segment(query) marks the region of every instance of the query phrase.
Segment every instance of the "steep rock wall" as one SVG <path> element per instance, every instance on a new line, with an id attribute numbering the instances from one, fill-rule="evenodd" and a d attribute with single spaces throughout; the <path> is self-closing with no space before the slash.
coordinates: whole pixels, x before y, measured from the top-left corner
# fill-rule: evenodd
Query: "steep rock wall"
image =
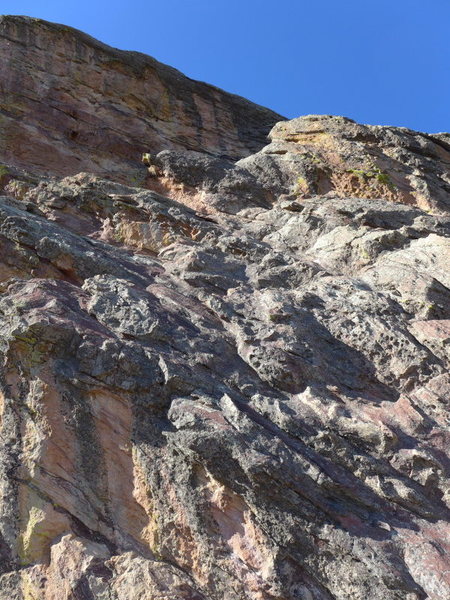
<path id="1" fill-rule="evenodd" d="M 274 125 L 270 144 L 237 162 L 169 145 L 151 159 L 144 187 L 128 186 L 87 172 L 60 179 L 49 163 L 46 178 L 21 172 L 19 154 L 1 177 L 0 232 L 0 600 L 447 600 L 450 596 L 450 474 L 449 397 L 450 290 L 449 139 L 396 128 L 363 126 L 341 117 L 311 115 Z"/>
<path id="2" fill-rule="evenodd" d="M 271 111 L 209 85 L 189 79 L 176 70 L 140 53 L 121 51 L 110 47 L 72 28 L 26 17 L 1 16 L 0 24 L 0 161 L 43 173 L 68 175 L 83 171 L 139 181 L 145 171 L 139 166 L 142 153 L 168 149 L 190 149 L 235 159 L 248 155 L 264 146 L 269 129 L 283 117 Z"/>

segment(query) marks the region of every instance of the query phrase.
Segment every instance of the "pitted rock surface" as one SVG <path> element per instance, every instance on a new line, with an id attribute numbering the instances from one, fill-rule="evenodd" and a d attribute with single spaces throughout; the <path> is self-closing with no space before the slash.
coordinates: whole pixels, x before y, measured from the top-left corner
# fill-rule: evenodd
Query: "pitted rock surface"
<path id="1" fill-rule="evenodd" d="M 277 124 L 266 147 L 238 161 L 169 145 L 151 158 L 147 179 L 138 188 L 85 172 L 60 179 L 60 169 L 39 178 L 39 167 L 11 160 L 0 203 L 0 349 L 2 361 L 0 383 L 0 600 L 447 600 L 450 596 L 450 463 L 449 459 L 450 221 L 448 210 L 449 136 L 431 136 L 401 129 L 363 126 L 339 117 L 311 116 Z M 36 23 L 36 40 L 46 26 Z"/>

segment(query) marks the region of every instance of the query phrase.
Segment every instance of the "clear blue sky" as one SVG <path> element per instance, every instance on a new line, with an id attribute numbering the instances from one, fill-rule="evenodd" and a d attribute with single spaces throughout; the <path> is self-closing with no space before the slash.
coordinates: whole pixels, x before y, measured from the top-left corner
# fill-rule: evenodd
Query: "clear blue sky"
<path id="1" fill-rule="evenodd" d="M 404 126 L 428 132 L 450 131 L 450 0 L 258 0 L 28 0 L 1 0 L 0 9 L 3 14 L 24 14 L 66 24 L 80 29 L 118 48 L 142 51 L 181 70 L 190 77 L 208 82 L 267 106 L 288 117 L 311 113 L 344 115 L 364 123 Z"/>

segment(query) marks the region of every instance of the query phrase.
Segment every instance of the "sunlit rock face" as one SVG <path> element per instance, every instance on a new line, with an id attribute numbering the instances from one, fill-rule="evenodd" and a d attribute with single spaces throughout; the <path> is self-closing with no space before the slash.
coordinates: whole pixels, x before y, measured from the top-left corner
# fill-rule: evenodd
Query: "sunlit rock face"
<path id="1" fill-rule="evenodd" d="M 271 127 L 282 118 L 274 112 L 212 86 L 189 79 L 178 71 L 140 53 L 121 51 L 110 47 L 72 28 L 26 17 L 4 16 L 0 18 L 0 161 L 54 175 L 69 175 L 84 171 L 121 178 L 135 185 L 140 183 L 145 171 L 140 164 L 141 153 L 172 149 L 190 149 L 235 159 L 248 155 L 261 148 Z"/>
<path id="2" fill-rule="evenodd" d="M 101 178 L 105 155 L 75 138 L 67 145 L 62 122 L 48 122 L 59 160 L 36 159 L 31 143 L 13 146 L 1 171 L 0 224 L 0 600 L 448 600 L 450 594 L 449 370 L 450 298 L 449 137 L 393 128 L 362 126 L 342 117 L 310 116 L 276 124 L 263 148 L 259 129 L 222 139 L 235 149 L 224 157 L 211 141 L 208 121 L 198 122 L 187 137 L 207 141 L 191 150 L 178 137 L 159 136 L 138 186 L 124 183 L 136 168 L 134 157 L 128 165 L 119 146 L 108 149 L 113 173 Z M 101 77 L 111 77 L 110 65 L 98 66 L 98 55 L 112 51 L 78 33 L 37 21 L 6 17 L 1 26 L 28 33 L 21 57 L 42 53 L 41 35 L 53 35 L 62 45 L 79 39 L 80 54 L 90 47 Z M 154 127 L 182 131 L 191 105 L 180 101 L 179 109 Z M 139 153 L 147 145 L 132 128 L 141 113 L 136 106 L 121 133 Z M 48 119 L 43 100 L 30 109 L 23 127 Z M 35 79 L 36 63 L 14 60 L 14 70 Z M 110 110 L 106 88 L 94 85 L 100 110 Z M 91 92 L 80 86 L 77 102 L 89 104 Z M 86 161 L 80 174 L 70 161 L 75 155 Z M 127 78 L 142 86 L 139 70 L 133 75 L 123 67 Z M 3 137 L 16 117 L 7 113 Z M 22 102 L 20 94 L 11 92 L 11 103 Z M 152 60 L 138 55 L 139 66 Z"/>

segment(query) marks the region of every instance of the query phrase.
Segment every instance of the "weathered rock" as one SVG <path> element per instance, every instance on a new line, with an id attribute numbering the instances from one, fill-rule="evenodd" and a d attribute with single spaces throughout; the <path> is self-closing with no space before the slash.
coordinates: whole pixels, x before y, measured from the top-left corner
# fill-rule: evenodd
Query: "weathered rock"
<path id="1" fill-rule="evenodd" d="M 0 199 L 0 357 L 0 600 L 224 600 L 448 600 L 450 593 L 450 476 L 448 416 L 450 385 L 448 362 L 450 306 L 447 135 L 425 136 L 392 128 L 371 128 L 336 117 L 307 117 L 275 126 L 270 146 L 238 162 L 170 146 L 149 159 L 148 190 L 82 173 L 61 179 L 51 175 L 39 181 L 16 168 Z M 429 192 L 419 197 L 419 186 L 402 187 L 414 162 Z M 331 187 L 345 173 L 364 182 L 347 198 L 344 184 Z M 379 161 L 369 175 L 355 175 L 369 155 Z M 299 193 L 297 177 L 326 186 Z M 392 172 L 398 175 L 398 191 L 386 183 Z M 7 187 L 12 180 L 25 183 L 23 188 Z M 50 26 L 36 22 L 36 35 Z"/>
<path id="2" fill-rule="evenodd" d="M 0 161 L 39 173 L 65 176 L 87 171 L 138 184 L 145 180 L 145 168 L 140 163 L 142 154 L 167 149 L 189 149 L 234 159 L 246 156 L 264 146 L 269 129 L 283 117 L 274 112 L 212 86 L 189 79 L 176 70 L 140 53 L 121 51 L 110 47 L 75 29 L 33 18 L 14 16 L 0 16 Z"/>
<path id="3" fill-rule="evenodd" d="M 204 212 L 224 211 L 234 213 L 250 206 L 266 206 L 280 199 L 291 204 L 311 197 L 382 199 L 417 207 L 428 213 L 438 214 L 448 212 L 450 192 L 450 145 L 443 135 L 429 135 L 402 128 L 361 125 L 342 117 L 310 115 L 276 124 L 268 135 L 272 142 L 258 152 L 240 160 L 234 165 L 193 152 L 164 151 L 148 160 L 150 176 L 145 184 L 152 189 L 169 195 Z"/>
<path id="4" fill-rule="evenodd" d="M 278 124 L 270 132 L 271 144 L 255 155 L 240 161 L 239 165 L 254 173 L 267 187 L 278 193 L 282 192 L 295 194 L 299 198 L 328 194 L 339 197 L 379 198 L 406 203 L 431 212 L 449 211 L 450 205 L 450 147 L 448 136 L 423 134 L 404 128 L 362 125 L 346 118 L 322 115 L 311 115 Z"/>

